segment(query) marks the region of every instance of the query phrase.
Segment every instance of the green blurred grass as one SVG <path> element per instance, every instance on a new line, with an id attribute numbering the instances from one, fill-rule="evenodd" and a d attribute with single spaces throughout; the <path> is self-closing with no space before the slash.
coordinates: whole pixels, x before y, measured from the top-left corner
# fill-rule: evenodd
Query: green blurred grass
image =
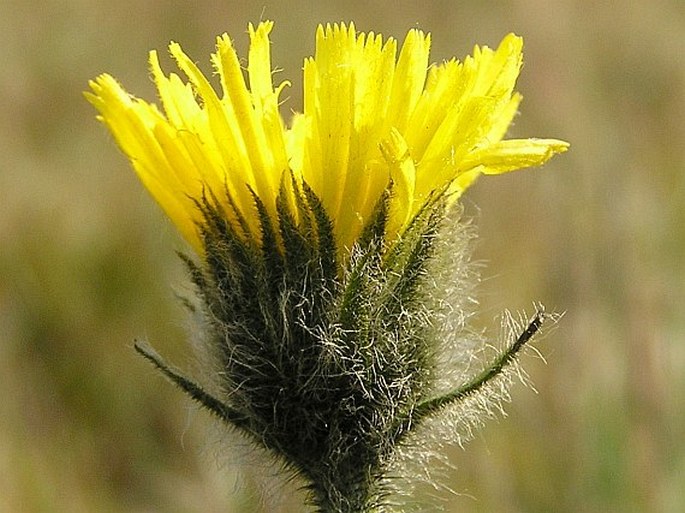
<path id="1" fill-rule="evenodd" d="M 468 53 L 475 42 L 495 45 L 508 30 L 525 36 L 525 65 L 519 87 L 525 98 L 512 135 L 561 137 L 572 142 L 572 151 L 540 169 L 480 181 L 465 200 L 467 211 L 476 218 L 482 234 L 476 255 L 487 263 L 481 291 L 483 325 L 496 326 L 495 316 L 504 308 L 528 308 L 535 299 L 566 313 L 558 328 L 539 344 L 548 364 L 532 358 L 525 364 L 540 394 L 516 387 L 508 418 L 492 423 L 464 450 L 454 449 L 446 483 L 460 495 L 438 494 L 447 512 L 684 512 L 685 438 L 685 264 L 685 13 L 680 0 L 649 0 L 595 4 L 581 1 L 431 2 L 292 2 L 250 6 L 236 2 L 119 2 L 115 4 L 47 0 L 35 5 L 11 0 L 0 4 L 0 113 L 0 384 L 0 512 L 101 512 L 300 511 L 297 499 L 280 499 L 291 489 L 268 478 L 265 492 L 258 484 L 274 470 L 255 462 L 239 441 L 222 432 L 133 354 L 132 339 L 146 338 L 180 365 L 193 363 L 185 344 L 188 320 L 175 295 L 190 291 L 174 251 L 183 244 L 140 185 L 81 95 L 91 77 L 108 70 L 141 96 L 154 98 L 146 65 L 147 51 L 177 39 L 206 71 L 215 35 L 228 30 L 244 52 L 246 22 L 274 18 L 273 62 L 292 83 L 288 108 L 298 109 L 302 58 L 312 52 L 314 28 L 319 21 L 355 20 L 358 28 L 400 37 L 414 25 L 432 33 L 434 60 Z"/>

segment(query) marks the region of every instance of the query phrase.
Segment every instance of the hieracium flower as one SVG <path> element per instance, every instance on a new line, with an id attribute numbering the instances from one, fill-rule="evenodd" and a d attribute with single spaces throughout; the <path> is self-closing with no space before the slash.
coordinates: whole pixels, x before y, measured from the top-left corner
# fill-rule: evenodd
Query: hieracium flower
<path id="1" fill-rule="evenodd" d="M 200 297 L 203 333 L 210 364 L 195 383 L 164 363 L 150 348 L 137 344 L 137 349 L 189 395 L 305 479 L 311 503 L 321 512 L 387 511 L 392 479 L 406 456 L 422 449 L 423 425 L 447 423 L 449 441 L 455 441 L 495 405 L 519 350 L 537 331 L 545 316 L 539 310 L 525 329 L 489 365 L 473 370 L 474 345 L 465 324 L 474 274 L 467 262 L 470 231 L 453 204 L 477 177 L 540 165 L 569 146 L 556 139 L 504 139 L 522 97 L 514 90 L 522 61 L 522 39 L 508 34 L 496 49 L 476 46 L 472 57 L 429 65 L 430 36 L 411 29 L 400 48 L 395 39 L 357 32 L 351 23 L 317 28 L 315 56 L 304 61 L 304 107 L 287 125 L 280 113 L 280 96 L 287 82 L 274 85 L 269 45 L 270 21 L 249 27 L 251 45 L 245 74 L 228 35 L 219 36 L 212 63 L 221 83 L 219 93 L 176 42 L 168 48 L 186 79 L 162 72 L 156 51 L 150 52 L 150 66 L 163 109 L 129 95 L 112 76 L 102 75 L 90 83 L 88 96 L 144 184 L 198 255 L 183 257 Z"/>

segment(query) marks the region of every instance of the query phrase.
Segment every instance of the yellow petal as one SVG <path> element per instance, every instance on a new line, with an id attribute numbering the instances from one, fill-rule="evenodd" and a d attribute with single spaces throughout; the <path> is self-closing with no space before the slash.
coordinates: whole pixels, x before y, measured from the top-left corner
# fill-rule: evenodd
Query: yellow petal
<path id="1" fill-rule="evenodd" d="M 393 186 L 388 231 L 396 234 L 405 224 L 409 222 L 414 209 L 416 170 L 406 142 L 397 130 L 393 128 L 389 138 L 380 142 L 380 149 L 389 168 Z"/>
<path id="2" fill-rule="evenodd" d="M 140 179 L 184 236 L 196 250 L 201 250 L 201 244 L 194 227 L 194 217 L 187 215 L 192 201 L 185 195 L 186 187 L 179 178 L 179 174 L 167 157 L 154 132 L 156 126 L 164 126 L 165 120 L 154 106 L 130 97 L 110 75 L 102 75 L 90 83 L 93 94 L 89 93 L 85 96 L 100 112 L 100 118 L 110 129 L 119 146 L 129 158 Z"/>
<path id="3" fill-rule="evenodd" d="M 390 104 L 388 108 L 388 112 L 391 123 L 394 128 L 403 134 L 408 128 L 408 122 L 411 114 L 414 110 L 423 90 L 427 75 L 430 43 L 430 36 L 418 30 L 410 30 L 402 46 L 395 70 Z"/>
<path id="4" fill-rule="evenodd" d="M 554 155 L 567 151 L 569 144 L 563 141 L 552 139 L 514 139 L 503 141 L 472 152 L 462 163 L 464 170 L 479 166 L 484 174 L 499 174 L 510 171 L 524 168 L 542 165 Z"/>

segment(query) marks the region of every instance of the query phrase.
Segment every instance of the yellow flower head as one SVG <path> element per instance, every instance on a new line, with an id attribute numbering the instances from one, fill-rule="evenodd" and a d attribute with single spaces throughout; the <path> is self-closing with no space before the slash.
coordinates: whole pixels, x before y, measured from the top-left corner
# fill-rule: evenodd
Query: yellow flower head
<path id="1" fill-rule="evenodd" d="M 156 51 L 150 52 L 150 66 L 163 108 L 130 96 L 109 74 L 91 81 L 88 96 L 145 185 L 201 258 L 183 257 L 200 297 L 201 344 L 207 356 L 200 385 L 168 366 L 154 351 L 138 343 L 135 348 L 195 401 L 285 463 L 304 480 L 309 503 L 320 511 L 358 513 L 383 510 L 398 463 L 414 446 L 422 453 L 429 444 L 408 442 L 421 426 L 442 418 L 447 436 L 456 441 L 497 408 L 518 353 L 539 329 L 546 315 L 539 309 L 527 327 L 492 364 L 465 380 L 475 354 L 464 322 L 472 305 L 467 251 L 468 231 L 455 222 L 446 227 L 446 209 L 481 174 L 494 174 L 542 164 L 569 144 L 555 139 L 503 140 L 522 97 L 514 91 L 522 60 L 522 39 L 510 33 L 495 50 L 476 46 L 473 56 L 429 66 L 430 37 L 412 29 L 401 44 L 372 33 L 357 33 L 353 25 L 318 26 L 315 55 L 304 62 L 304 107 L 287 126 L 280 114 L 279 95 L 287 83 L 273 85 L 269 37 L 271 21 L 248 27 L 251 41 L 246 74 L 227 34 L 219 37 L 212 61 L 222 89 L 218 93 L 176 42 L 168 48 L 185 78 L 162 72 Z M 453 244 L 436 244 L 441 236 Z"/>
<path id="2" fill-rule="evenodd" d="M 542 164 L 569 144 L 555 139 L 503 139 L 522 97 L 513 90 L 522 64 L 522 39 L 509 33 L 495 50 L 479 46 L 463 61 L 454 60 L 429 66 L 430 36 L 418 30 L 410 30 L 399 50 L 397 40 L 370 33 L 357 33 L 353 24 L 319 26 L 316 35 L 316 54 L 304 62 L 304 108 L 287 127 L 279 112 L 279 95 L 288 82 L 273 85 L 269 36 L 273 22 L 261 22 L 257 27 L 249 26 L 250 46 L 246 78 L 228 34 L 218 37 L 212 63 L 221 81 L 220 95 L 176 42 L 168 48 L 187 80 L 162 72 L 156 51 L 150 53 L 150 67 L 164 110 L 128 94 L 111 75 L 104 74 L 89 83 L 93 92 L 87 94 L 143 182 L 187 240 L 200 254 L 204 250 L 197 226 L 203 219 L 196 202 L 209 190 L 224 203 L 229 223 L 238 223 L 235 212 L 247 223 L 248 234 L 259 241 L 260 225 L 255 208 L 256 195 L 272 219 L 277 220 L 276 198 L 283 189 L 308 185 L 321 202 L 333 225 L 338 251 L 343 253 L 354 245 L 384 191 L 391 187 L 386 240 L 395 240 L 429 198 L 437 192 L 454 201 L 481 173 L 494 174 Z"/>

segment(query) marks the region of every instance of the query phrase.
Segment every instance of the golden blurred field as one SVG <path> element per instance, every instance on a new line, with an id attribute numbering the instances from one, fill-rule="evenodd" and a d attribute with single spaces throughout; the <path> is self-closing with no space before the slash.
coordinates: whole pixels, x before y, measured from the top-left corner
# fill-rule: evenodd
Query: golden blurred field
<path id="1" fill-rule="evenodd" d="M 152 1 L 91 2 L 75 0 L 5 1 L 0 4 L 0 511 L 4 513 L 81 512 L 141 513 L 300 512 L 299 498 L 281 499 L 291 491 L 271 478 L 275 470 L 257 460 L 134 354 L 131 341 L 144 337 L 178 365 L 192 366 L 192 351 L 186 344 L 188 319 L 176 295 L 191 291 L 174 249 L 183 249 L 182 242 L 140 184 L 81 94 L 89 79 L 107 70 L 139 96 L 155 98 L 147 70 L 147 51 L 178 40 L 206 72 L 215 36 L 228 30 L 244 56 L 247 22 L 274 19 L 273 62 L 292 83 L 286 108 L 299 109 L 302 59 L 313 51 L 314 31 L 318 22 L 354 20 L 359 29 L 402 38 L 409 28 L 419 27 L 433 34 L 433 60 L 466 55 L 475 43 L 494 45 L 510 30 L 525 37 L 525 64 L 519 84 L 524 100 L 512 136 L 558 137 L 572 142 L 572 150 L 541 169 L 482 179 L 464 198 L 466 209 L 481 228 L 477 257 L 484 262 L 481 323 L 497 335 L 499 312 L 529 308 L 535 300 L 567 315 L 538 345 L 548 363 L 529 357 L 524 363 L 539 393 L 517 386 L 506 418 L 491 422 L 465 450 L 455 448 L 443 479 L 457 494 L 426 491 L 447 512 L 685 512 L 685 15 L 683 0 L 595 1 L 572 0 L 312 2 Z"/>

